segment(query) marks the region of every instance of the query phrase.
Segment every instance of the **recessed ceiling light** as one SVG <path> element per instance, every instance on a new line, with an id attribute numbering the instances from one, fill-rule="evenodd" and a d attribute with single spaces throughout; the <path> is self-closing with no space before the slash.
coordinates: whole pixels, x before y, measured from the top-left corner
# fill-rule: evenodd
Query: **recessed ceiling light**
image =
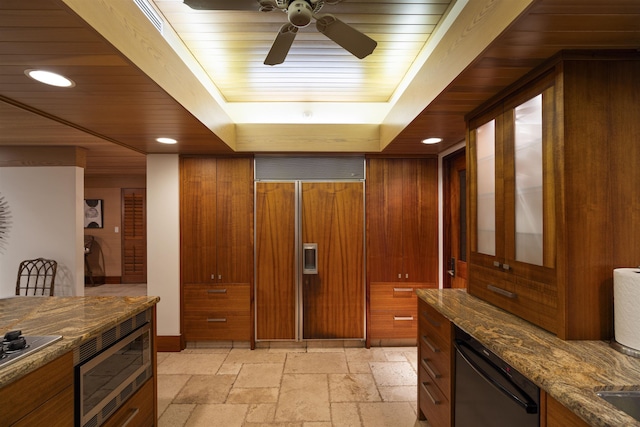
<path id="1" fill-rule="evenodd" d="M 60 87 L 75 87 L 75 82 L 61 75 L 51 72 L 42 70 L 30 69 L 29 70 L 25 70 L 25 74 L 33 79 L 45 84 Z"/>
<path id="2" fill-rule="evenodd" d="M 432 138 L 427 138 L 423 140 L 422 141 L 423 144 L 436 144 L 441 142 L 442 140 L 442 138 L 434 137 L 430 137 Z"/>
<path id="3" fill-rule="evenodd" d="M 176 144 L 177 142 L 178 141 L 172 138 L 162 137 L 158 137 L 160 138 L 156 138 L 156 141 L 165 144 Z"/>

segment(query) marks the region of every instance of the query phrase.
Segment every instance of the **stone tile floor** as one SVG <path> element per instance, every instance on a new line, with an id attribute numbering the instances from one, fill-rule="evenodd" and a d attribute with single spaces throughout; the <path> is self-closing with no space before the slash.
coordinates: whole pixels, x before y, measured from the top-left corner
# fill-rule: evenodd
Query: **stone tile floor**
<path id="1" fill-rule="evenodd" d="M 417 347 L 349 347 L 337 342 L 324 342 L 292 343 L 275 343 L 269 348 L 202 348 L 191 346 L 179 353 L 158 353 L 158 403 L 159 427 L 231 427 L 235 426 L 330 427 L 352 426 L 375 427 L 429 427 L 427 421 L 417 421 Z M 85 295 L 146 295 L 146 284 L 132 285 L 108 285 L 85 287 Z"/>
<path id="2" fill-rule="evenodd" d="M 269 426 L 308 427 L 350 426 L 383 427 L 428 427 L 428 423 L 418 421 L 416 416 L 417 368 L 417 352 L 415 347 L 376 347 L 368 348 L 314 346 L 304 348 L 258 348 L 254 350 L 242 348 L 188 348 L 179 353 L 158 353 L 158 410 L 160 427 Z"/>

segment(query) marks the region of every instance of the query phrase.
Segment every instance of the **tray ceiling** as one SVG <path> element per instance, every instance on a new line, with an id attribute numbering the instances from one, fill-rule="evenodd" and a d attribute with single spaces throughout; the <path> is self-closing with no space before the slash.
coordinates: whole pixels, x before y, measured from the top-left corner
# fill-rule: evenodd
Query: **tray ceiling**
<path id="1" fill-rule="evenodd" d="M 323 12 L 332 13 L 379 42 L 373 54 L 360 61 L 316 31 L 314 24 L 300 31 L 284 64 L 269 67 L 262 63 L 286 15 L 279 11 L 194 11 L 178 0 L 156 0 L 147 4 L 162 19 L 163 30 L 160 34 L 132 0 L 3 0 L 0 4 L 0 145 L 76 145 L 88 148 L 88 164 L 105 174 L 111 166 L 131 165 L 130 170 L 144 171 L 144 153 L 216 154 L 274 152 L 373 153 L 435 155 L 464 139 L 464 115 L 563 49 L 637 49 L 640 45 L 640 3 L 636 0 L 597 2 L 590 0 L 423 0 L 383 1 L 346 0 L 335 5 L 325 5 Z M 72 91 L 44 87 L 25 78 L 25 68 L 43 67 L 66 74 L 77 82 Z M 161 146 L 154 141 L 156 136 L 172 136 L 180 141 L 176 146 Z M 418 142 L 426 136 L 443 136 L 440 146 L 424 146 Z M 121 160 L 129 152 L 139 167 Z"/>

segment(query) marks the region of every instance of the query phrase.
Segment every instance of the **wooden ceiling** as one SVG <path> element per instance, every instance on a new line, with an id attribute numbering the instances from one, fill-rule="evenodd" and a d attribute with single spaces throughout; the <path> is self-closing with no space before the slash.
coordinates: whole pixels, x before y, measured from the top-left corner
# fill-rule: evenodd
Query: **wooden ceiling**
<path id="1" fill-rule="evenodd" d="M 464 140 L 464 115 L 563 49 L 640 49 L 640 2 L 636 0 L 470 0 L 466 8 L 479 7 L 472 18 L 452 26 L 441 52 L 434 51 L 431 67 L 442 88 L 414 79 L 404 108 L 393 109 L 380 126 L 367 125 L 323 127 L 320 135 L 314 135 L 314 126 L 299 125 L 279 128 L 257 124 L 245 127 L 230 122 L 205 85 L 191 78 L 188 67 L 172 61 L 147 33 L 128 21 L 137 40 L 125 33 L 122 43 L 102 35 L 115 20 L 126 22 L 131 1 L 98 2 L 112 8 L 113 18 L 91 21 L 84 13 L 85 0 L 1 0 L 0 5 L 0 145 L 73 145 L 88 148 L 86 174 L 144 174 L 146 153 L 229 154 L 235 152 L 267 152 L 242 139 L 268 133 L 265 141 L 316 137 L 315 151 L 350 152 L 349 142 L 340 141 L 343 133 L 362 139 L 362 143 L 355 142 L 352 152 L 435 155 Z M 502 24 L 506 29 L 493 36 L 473 58 L 461 60 L 457 48 L 478 38 L 488 31 L 481 25 L 495 25 L 500 15 L 492 8 L 509 7 L 516 3 L 527 6 L 521 15 Z M 24 69 L 45 68 L 69 76 L 77 83 L 73 89 L 46 87 L 25 77 Z M 316 40 L 317 35 L 310 34 L 300 38 L 300 48 L 319 42 L 323 49 L 334 50 L 333 46 Z M 416 142 L 434 133 L 445 138 L 438 146 L 426 146 Z M 266 34 L 278 25 L 276 15 L 263 14 L 270 20 L 265 27 L 255 27 L 257 32 Z M 155 137 L 170 135 L 181 141 L 178 145 L 166 146 L 155 143 Z M 158 61 L 139 62 L 129 50 L 137 49 Z M 340 15 L 345 21 L 362 22 L 364 13 L 354 12 Z M 227 96 L 246 101 L 242 89 L 236 86 Z M 175 1 L 157 0 L 159 10 L 176 6 Z M 212 37 L 206 30 L 200 37 L 197 30 L 188 29 L 192 39 Z M 340 7 L 360 7 L 364 1 L 346 0 Z M 375 136 L 391 140 L 389 144 L 376 145 Z M 247 28 L 243 11 L 235 23 Z M 388 93 L 372 91 L 373 99 L 384 98 Z M 261 61 L 261 52 L 251 54 L 252 61 Z M 321 150 L 323 138 L 333 142 Z M 381 50 L 385 45 L 385 38 L 380 34 Z M 291 144 L 290 149 L 281 151 L 296 151 L 296 144 Z M 394 2 L 376 1 L 377 6 Z"/>
<path id="2" fill-rule="evenodd" d="M 208 11 L 191 9 L 180 0 L 154 0 L 155 4 L 168 24 L 177 34 L 214 82 L 227 102 L 388 102 L 449 8 L 452 0 L 345 0 L 334 5 L 326 3 L 319 14 L 331 14 L 355 27 L 378 42 L 374 54 L 360 60 L 320 33 L 313 22 L 308 26 L 299 30 L 284 63 L 274 66 L 265 66 L 263 62 L 280 28 L 287 20 L 287 15 L 278 10 L 262 14 L 255 6 L 253 11 Z"/>

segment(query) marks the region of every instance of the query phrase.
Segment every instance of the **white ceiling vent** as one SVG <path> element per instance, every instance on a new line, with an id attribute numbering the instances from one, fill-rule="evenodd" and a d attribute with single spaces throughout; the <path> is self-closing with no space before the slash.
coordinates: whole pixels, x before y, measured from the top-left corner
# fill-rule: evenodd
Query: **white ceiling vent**
<path id="1" fill-rule="evenodd" d="M 144 14 L 154 26 L 162 35 L 163 32 L 163 26 L 164 22 L 162 18 L 152 5 L 146 0 L 133 0 L 135 4 L 139 7 Z"/>

